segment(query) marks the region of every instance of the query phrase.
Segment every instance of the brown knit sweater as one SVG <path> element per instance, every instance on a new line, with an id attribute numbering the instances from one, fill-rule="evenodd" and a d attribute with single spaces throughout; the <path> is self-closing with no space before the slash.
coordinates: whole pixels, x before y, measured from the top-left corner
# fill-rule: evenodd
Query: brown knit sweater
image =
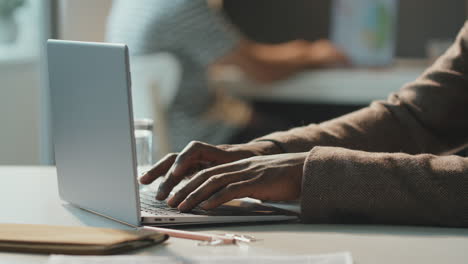
<path id="1" fill-rule="evenodd" d="M 363 109 L 333 120 L 319 124 L 314 124 L 268 135 L 261 138 L 279 141 L 287 152 L 310 152 L 304 167 L 301 204 L 303 222 L 412 224 L 468 227 L 468 159 L 450 154 L 468 146 L 468 21 L 461 31 L 452 47 L 415 81 L 404 86 L 399 92 L 391 94 L 386 101 L 377 101 Z"/>

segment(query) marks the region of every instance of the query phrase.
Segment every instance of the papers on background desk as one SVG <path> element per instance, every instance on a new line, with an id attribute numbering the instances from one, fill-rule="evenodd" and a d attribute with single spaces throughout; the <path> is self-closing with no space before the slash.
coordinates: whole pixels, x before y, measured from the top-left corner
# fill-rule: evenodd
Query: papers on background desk
<path id="1" fill-rule="evenodd" d="M 139 256 L 133 255 L 105 256 L 76 256 L 52 255 L 47 263 L 48 264 L 106 264 L 110 263 L 115 264 L 155 264 L 159 263 L 176 264 L 183 264 L 187 263 L 194 264 L 200 263 L 209 264 L 215 264 L 219 263 L 224 264 L 236 264 L 240 263 L 247 264 L 277 264 L 281 263 L 296 264 L 352 264 L 352 258 L 350 252 L 340 252 L 340 253 L 317 255 L 293 256 L 239 256 L 241 257 L 234 256 L 230 257 L 222 256 L 213 256 L 191 257 L 190 258 L 180 257 Z"/>

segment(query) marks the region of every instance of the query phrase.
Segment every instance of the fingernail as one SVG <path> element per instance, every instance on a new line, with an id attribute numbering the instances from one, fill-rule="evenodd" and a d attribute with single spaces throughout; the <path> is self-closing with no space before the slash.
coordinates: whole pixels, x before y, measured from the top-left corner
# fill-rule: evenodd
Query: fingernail
<path id="1" fill-rule="evenodd" d="M 173 208 L 176 207 L 175 200 L 174 196 L 173 196 L 171 197 L 167 200 L 168 207 L 169 206 Z"/>

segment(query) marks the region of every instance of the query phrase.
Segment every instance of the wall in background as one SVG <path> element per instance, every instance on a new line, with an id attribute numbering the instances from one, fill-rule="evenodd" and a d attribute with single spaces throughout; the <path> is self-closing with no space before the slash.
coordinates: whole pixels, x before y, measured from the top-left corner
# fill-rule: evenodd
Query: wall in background
<path id="1" fill-rule="evenodd" d="M 273 43 L 296 39 L 314 40 L 328 36 L 331 0 L 318 1 L 302 0 L 263 0 L 249 1 L 225 0 L 225 8 L 226 12 L 233 22 L 249 37 L 259 41 Z M 399 0 L 399 14 L 397 56 L 412 57 L 425 57 L 425 43 L 431 39 L 453 39 L 463 24 L 466 18 L 467 4 L 465 0 L 452 0 L 448 1 L 432 0 Z"/>
<path id="2" fill-rule="evenodd" d="M 224 0 L 224 8 L 231 21 L 239 27 L 242 32 L 250 38 L 261 42 L 276 43 L 296 39 L 314 40 L 328 36 L 331 1 L 329 0 L 314 1 L 306 0 L 262 0 L 248 1 Z"/>
<path id="3" fill-rule="evenodd" d="M 112 4 L 112 0 L 100 0 L 98 1 L 94 0 L 58 0 L 59 7 L 58 12 L 59 26 L 58 24 L 59 39 L 90 41 L 98 41 L 100 42 L 104 41 L 106 26 L 106 22 L 109 11 Z"/>
<path id="4" fill-rule="evenodd" d="M 0 58 L 0 165 L 27 165 L 40 163 L 40 137 L 42 112 L 41 105 L 41 95 L 42 82 L 39 55 L 41 47 L 44 43 L 45 24 L 43 20 L 42 11 L 49 6 L 51 0 L 30 0 L 15 14 L 18 24 L 19 34 L 15 44 L 1 46 L 4 52 Z"/>
<path id="5" fill-rule="evenodd" d="M 0 63 L 0 78 L 1 82 L 0 95 L 0 122 L 1 126 L 0 137 L 0 164 L 39 164 L 39 150 L 38 121 L 40 117 L 38 94 L 40 85 L 40 79 L 37 61 L 26 61 L 24 62 Z"/>
<path id="6" fill-rule="evenodd" d="M 0 78 L 1 82 L 0 91 L 0 165 L 19 165 L 50 164 L 52 160 L 52 148 L 49 129 L 48 92 L 46 78 L 47 74 L 45 61 L 39 61 L 39 55 L 24 59 L 0 59 Z M 79 0 L 40 0 L 42 12 L 46 16 L 51 16 L 50 10 L 54 7 L 51 2 L 58 6 L 60 16 L 58 20 L 65 18 L 58 28 L 62 32 L 68 32 L 62 37 L 70 39 L 78 39 L 94 41 L 103 41 L 106 15 L 112 0 Z M 51 17 L 41 18 L 40 23 L 35 24 L 35 30 L 40 31 L 43 38 L 37 45 L 45 45 L 45 39 L 50 35 Z"/>
<path id="7" fill-rule="evenodd" d="M 397 53 L 399 56 L 420 57 L 425 56 L 425 46 L 427 41 L 432 39 L 449 40 L 454 40 L 456 35 L 463 25 L 466 18 L 466 2 L 463 0 L 452 0 L 448 1 L 432 0 L 409 0 L 411 1 L 400 0 L 398 34 Z"/>

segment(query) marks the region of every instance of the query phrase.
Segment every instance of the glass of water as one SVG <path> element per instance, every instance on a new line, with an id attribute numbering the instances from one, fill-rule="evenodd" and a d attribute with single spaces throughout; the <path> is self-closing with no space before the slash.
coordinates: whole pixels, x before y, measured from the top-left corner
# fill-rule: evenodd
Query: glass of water
<path id="1" fill-rule="evenodd" d="M 153 161 L 153 157 L 152 153 L 153 147 L 152 143 L 153 141 L 153 120 L 149 119 L 137 119 L 134 121 L 135 135 L 136 150 L 137 160 L 137 165 L 139 169 L 144 170 L 152 165 Z"/>

